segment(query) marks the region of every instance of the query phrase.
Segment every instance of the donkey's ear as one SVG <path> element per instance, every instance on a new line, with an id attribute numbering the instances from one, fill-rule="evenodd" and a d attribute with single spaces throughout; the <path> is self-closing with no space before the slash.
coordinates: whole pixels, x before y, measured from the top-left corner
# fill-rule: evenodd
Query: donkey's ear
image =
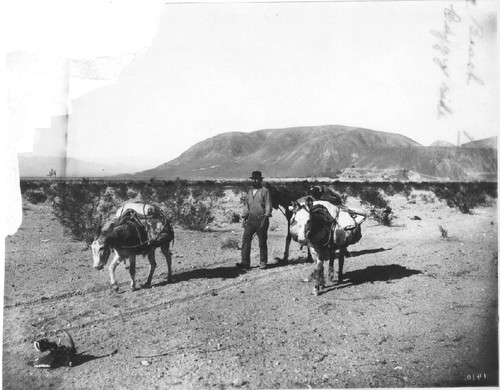
<path id="1" fill-rule="evenodd" d="M 310 197 L 309 196 L 306 200 L 306 205 L 309 210 L 312 208 L 313 204 L 313 199 Z"/>

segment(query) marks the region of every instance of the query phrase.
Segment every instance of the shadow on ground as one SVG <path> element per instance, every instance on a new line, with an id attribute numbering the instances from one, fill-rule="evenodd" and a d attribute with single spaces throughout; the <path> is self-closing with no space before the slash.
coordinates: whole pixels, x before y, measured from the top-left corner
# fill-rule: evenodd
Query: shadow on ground
<path id="1" fill-rule="evenodd" d="M 72 365 L 73 367 L 81 365 L 90 361 L 109 357 L 117 353 L 119 351 L 115 350 L 109 354 L 100 356 L 91 355 L 91 354 L 82 353 L 76 354 L 72 360 Z"/>
<path id="2" fill-rule="evenodd" d="M 351 257 L 356 257 L 368 254 L 373 254 L 390 250 L 393 248 L 378 248 L 374 249 L 369 249 L 357 251 L 347 251 L 346 259 L 353 258 Z M 279 266 L 294 265 L 306 263 L 314 263 L 314 261 L 310 260 L 306 257 L 298 257 L 300 258 L 290 260 L 286 263 L 281 263 L 282 259 L 277 257 L 274 258 L 279 263 L 269 265 L 270 268 Z M 338 250 L 335 257 L 338 258 Z"/>
<path id="3" fill-rule="evenodd" d="M 379 248 L 375 249 L 369 249 L 357 251 L 348 251 L 348 253 L 347 258 L 352 257 L 356 257 L 361 256 L 367 254 L 371 254 L 392 250 L 392 248 L 386 248 L 388 249 L 382 248 Z"/>
<path id="4" fill-rule="evenodd" d="M 97 356 L 84 353 L 76 353 L 71 360 L 71 367 L 79 366 L 90 361 L 99 359 L 109 357 L 117 353 L 118 351 L 117 349 L 109 354 L 100 356 Z M 35 367 L 41 369 L 54 369 L 61 368 L 67 365 L 56 361 L 52 367 Z M 32 361 L 28 361 L 28 365 L 34 367 L 37 362 L 36 360 Z M 47 354 L 46 357 L 51 354 Z M 43 354 L 42 357 L 43 359 Z"/>
<path id="5" fill-rule="evenodd" d="M 382 282 L 387 282 L 408 277 L 417 274 L 421 274 L 422 272 L 418 270 L 409 269 L 405 267 L 395 264 L 379 266 L 370 266 L 364 269 L 348 272 L 344 274 L 344 277 L 349 280 L 350 283 L 357 285 L 365 283 L 371 283 L 379 281 Z"/>
<path id="6" fill-rule="evenodd" d="M 286 262 L 282 262 L 282 258 L 274 257 L 277 262 L 277 263 L 268 265 L 269 268 L 283 267 L 284 266 L 295 265 L 307 263 L 313 263 L 313 261 L 308 261 L 307 257 L 302 257 L 302 256 L 295 259 L 291 259 Z"/>
<path id="7" fill-rule="evenodd" d="M 174 283 L 186 281 L 194 279 L 211 279 L 215 278 L 220 279 L 227 279 L 236 278 L 248 271 L 246 271 L 241 269 L 234 266 L 235 267 L 222 267 L 201 269 L 197 269 L 186 271 L 173 275 L 173 282 L 164 281 L 153 285 L 155 287 L 159 287 Z"/>
<path id="8" fill-rule="evenodd" d="M 395 264 L 379 266 L 370 266 L 364 269 L 348 272 L 344 274 L 344 283 L 327 287 L 323 292 L 349 287 L 355 285 L 360 285 L 365 283 L 384 282 L 390 283 L 391 281 L 401 279 L 423 273 L 420 271 L 411 269 Z"/>

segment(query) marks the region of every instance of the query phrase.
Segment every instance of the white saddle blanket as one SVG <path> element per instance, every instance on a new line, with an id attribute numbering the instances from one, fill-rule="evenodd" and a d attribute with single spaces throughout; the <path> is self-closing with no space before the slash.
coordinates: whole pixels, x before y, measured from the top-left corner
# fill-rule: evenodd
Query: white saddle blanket
<path id="1" fill-rule="evenodd" d="M 313 205 L 319 204 L 327 208 L 329 212 L 338 222 L 338 224 L 342 229 L 347 230 L 353 229 L 364 221 L 366 217 L 364 215 L 360 215 L 361 211 L 353 210 L 352 209 L 353 213 L 349 213 L 349 211 L 340 208 L 327 201 L 318 200 L 320 201 L 314 201 Z M 307 197 L 304 197 L 297 200 L 298 204 L 305 204 Z M 355 217 L 351 216 L 351 214 L 355 215 Z"/>
<path id="2" fill-rule="evenodd" d="M 122 206 L 117 210 L 116 215 L 117 218 L 120 218 L 126 210 L 130 209 L 136 212 L 139 217 L 161 217 L 161 211 L 155 206 L 148 204 L 136 202 L 137 203 L 128 203 Z"/>

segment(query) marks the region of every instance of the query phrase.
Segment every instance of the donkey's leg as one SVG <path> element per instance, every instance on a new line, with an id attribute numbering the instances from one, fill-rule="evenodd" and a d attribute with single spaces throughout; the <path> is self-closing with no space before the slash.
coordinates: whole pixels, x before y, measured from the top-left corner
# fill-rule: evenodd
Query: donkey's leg
<path id="1" fill-rule="evenodd" d="M 285 249 L 282 261 L 283 263 L 287 263 L 288 262 L 289 254 L 289 249 L 291 241 L 291 236 L 289 222 L 288 225 L 288 232 L 286 238 Z"/>
<path id="2" fill-rule="evenodd" d="M 135 291 L 137 289 L 136 286 L 135 280 L 136 270 L 136 255 L 132 253 L 129 256 L 129 260 L 130 264 L 129 265 L 130 283 L 130 287 L 131 291 Z"/>
<path id="3" fill-rule="evenodd" d="M 149 288 L 151 285 L 152 278 L 155 271 L 157 265 L 155 259 L 155 248 L 153 248 L 147 255 L 150 266 L 149 274 L 146 282 L 142 284 L 141 285 L 142 288 Z"/>
<path id="4" fill-rule="evenodd" d="M 170 282 L 172 281 L 172 256 L 169 247 L 169 243 L 166 244 L 161 246 L 160 249 L 164 256 L 166 260 L 167 264 L 167 268 L 168 272 L 167 277 L 167 281 Z"/>
<path id="5" fill-rule="evenodd" d="M 287 234 L 286 238 L 285 249 L 282 261 L 284 263 L 288 263 L 289 253 L 289 249 L 291 241 L 290 222 L 292 214 L 287 210 L 285 214 L 285 216 L 287 220 Z"/>
<path id="6" fill-rule="evenodd" d="M 314 295 L 318 296 L 321 289 L 321 288 L 325 286 L 324 277 L 324 266 L 323 261 L 318 258 L 316 264 L 316 279 L 315 286 L 313 291 Z"/>
<path id="7" fill-rule="evenodd" d="M 330 256 L 329 260 L 328 275 L 328 281 L 331 283 L 333 283 L 334 277 L 334 267 L 335 253 L 335 249 L 331 251 L 329 255 Z"/>
<path id="8" fill-rule="evenodd" d="M 343 283 L 343 272 L 344 260 L 347 249 L 346 247 L 342 248 L 339 248 L 339 263 L 338 268 L 339 266 L 338 275 L 338 282 L 339 284 Z"/>
<path id="9" fill-rule="evenodd" d="M 113 259 L 110 264 L 109 267 L 109 271 L 111 287 L 114 291 L 118 291 L 119 288 L 116 282 L 115 277 L 115 270 L 117 266 L 123 259 L 119 254 L 115 252 Z"/>
<path id="10" fill-rule="evenodd" d="M 311 254 L 309 246 L 307 248 L 307 260 L 305 260 L 309 263 L 313 263 L 314 261 Z"/>

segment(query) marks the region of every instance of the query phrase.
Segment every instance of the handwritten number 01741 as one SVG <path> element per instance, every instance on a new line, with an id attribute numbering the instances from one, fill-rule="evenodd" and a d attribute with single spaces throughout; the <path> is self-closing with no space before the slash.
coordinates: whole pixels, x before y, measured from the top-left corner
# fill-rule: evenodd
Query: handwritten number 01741
<path id="1" fill-rule="evenodd" d="M 466 376 L 467 381 L 474 381 L 485 380 L 486 378 L 486 373 L 482 373 L 478 374 L 470 374 Z"/>

